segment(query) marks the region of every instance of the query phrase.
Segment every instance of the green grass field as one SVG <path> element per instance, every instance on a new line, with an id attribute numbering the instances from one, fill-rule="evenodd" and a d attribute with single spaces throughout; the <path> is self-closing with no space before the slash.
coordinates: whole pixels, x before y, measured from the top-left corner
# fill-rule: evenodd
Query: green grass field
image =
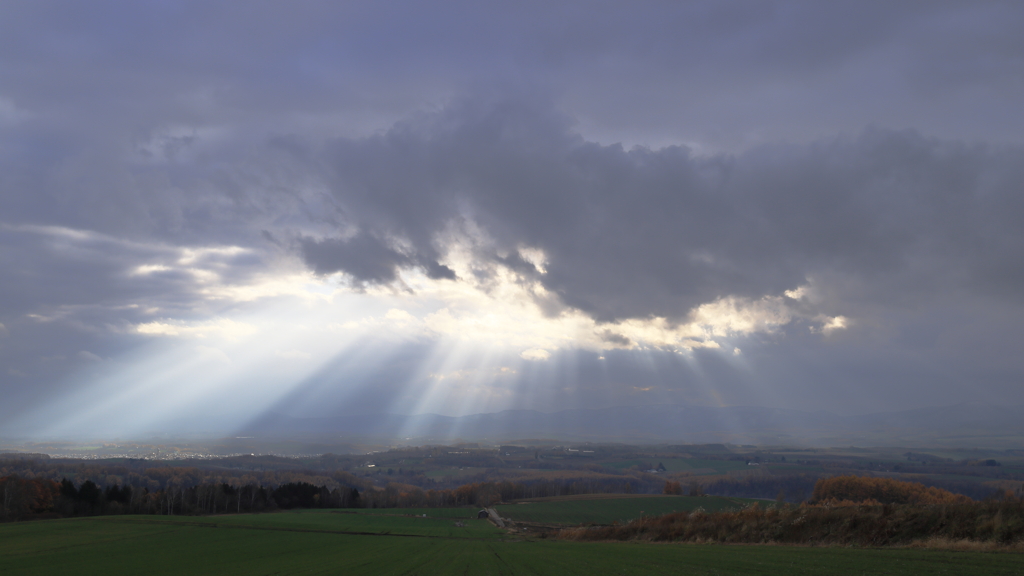
<path id="1" fill-rule="evenodd" d="M 117 516 L 38 521 L 0 525 L 0 575 L 238 574 L 257 575 L 286 574 L 397 574 L 487 574 L 584 575 L 617 574 L 762 575 L 775 574 L 860 575 L 907 574 L 998 575 L 1024 574 L 1024 556 L 1017 554 L 862 549 L 626 543 L 584 543 L 513 538 L 483 521 L 466 519 L 467 528 L 456 528 L 452 519 L 370 514 L 339 514 L 325 510 L 254 515 L 199 517 Z"/>
<path id="2" fill-rule="evenodd" d="M 426 517 L 407 515 L 406 510 L 398 509 L 389 514 L 354 513 L 340 510 L 324 511 L 319 510 L 282 513 L 249 515 L 232 515 L 194 518 L 194 522 L 202 524 L 210 523 L 216 528 L 239 528 L 284 531 L 291 530 L 367 534 L 398 534 L 402 535 L 444 538 L 495 538 L 504 534 L 486 521 L 475 519 L 476 510 L 458 509 L 462 515 L 442 515 L 436 513 L 448 511 L 443 509 L 434 510 L 434 515 Z M 455 527 L 456 519 L 464 523 L 465 527 Z"/>
<path id="3" fill-rule="evenodd" d="M 785 474 L 808 473 L 813 473 L 822 472 L 823 470 L 822 466 L 803 465 L 780 463 L 770 463 L 764 464 L 762 466 L 776 472 Z"/>
<path id="4" fill-rule="evenodd" d="M 338 513 L 348 513 L 393 516 L 414 516 L 421 517 L 425 514 L 429 517 L 461 519 L 466 518 L 476 518 L 480 508 L 476 507 L 462 507 L 458 508 L 411 508 L 393 509 L 389 508 L 385 509 L 356 509 L 340 511 L 335 511 Z"/>
<path id="5" fill-rule="evenodd" d="M 678 511 L 693 511 L 699 507 L 709 512 L 742 508 L 752 503 L 750 499 L 728 498 L 711 496 L 703 497 L 675 496 L 644 496 L 628 498 L 569 498 L 513 504 L 500 505 L 496 507 L 502 517 L 507 517 L 517 521 L 550 524 L 576 525 L 588 522 L 600 524 L 610 524 L 616 521 L 622 523 L 642 516 L 656 516 Z"/>

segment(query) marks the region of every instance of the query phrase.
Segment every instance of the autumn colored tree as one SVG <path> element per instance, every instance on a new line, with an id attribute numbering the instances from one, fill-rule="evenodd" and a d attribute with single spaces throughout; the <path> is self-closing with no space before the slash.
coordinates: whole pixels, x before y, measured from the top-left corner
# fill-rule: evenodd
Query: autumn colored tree
<path id="1" fill-rule="evenodd" d="M 908 482 L 887 478 L 878 478 L 847 475 L 820 479 L 815 485 L 812 502 L 875 502 L 885 504 L 914 504 L 918 505 L 941 504 L 955 504 L 971 502 L 970 498 L 938 488 L 926 486 L 916 482 Z"/>
<path id="2" fill-rule="evenodd" d="M 11 475 L 0 478 L 0 518 L 7 519 L 17 519 L 32 514 L 47 512 L 53 510 L 54 503 L 60 492 L 60 486 L 55 482 L 41 478 L 29 479 L 23 479 L 16 475 Z"/>

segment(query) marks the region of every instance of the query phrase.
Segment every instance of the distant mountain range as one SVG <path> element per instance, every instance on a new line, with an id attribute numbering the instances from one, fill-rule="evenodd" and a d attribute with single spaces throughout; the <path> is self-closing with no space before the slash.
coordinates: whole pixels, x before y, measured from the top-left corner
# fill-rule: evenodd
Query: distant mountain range
<path id="1" fill-rule="evenodd" d="M 967 403 L 958 405 L 846 417 L 830 413 L 756 407 L 712 407 L 688 405 L 631 406 L 598 409 L 577 409 L 548 413 L 531 410 L 512 410 L 455 417 L 434 414 L 402 415 L 382 413 L 316 418 L 302 418 L 271 412 L 251 422 L 238 433 L 263 437 L 326 436 L 403 442 L 504 441 L 549 439 L 575 442 L 588 441 L 643 443 L 693 443 L 726 442 L 734 444 L 939 446 L 964 447 L 1024 447 L 1024 407 Z"/>

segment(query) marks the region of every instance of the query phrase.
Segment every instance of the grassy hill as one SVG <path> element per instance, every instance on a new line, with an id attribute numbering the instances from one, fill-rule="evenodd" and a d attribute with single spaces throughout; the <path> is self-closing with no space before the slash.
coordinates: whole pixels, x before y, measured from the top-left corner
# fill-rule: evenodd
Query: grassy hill
<path id="1" fill-rule="evenodd" d="M 5 576 L 63 574 L 116 576 L 122 574 L 349 574 L 518 574 L 557 575 L 632 574 L 753 575 L 766 574 L 915 574 L 1006 575 L 1024 573 L 1024 559 L 1021 555 L 900 549 L 861 549 L 760 546 L 674 545 L 638 543 L 577 543 L 514 536 L 474 518 L 441 517 L 425 510 L 391 510 L 354 513 L 311 511 L 213 517 L 115 516 L 36 521 L 0 525 L 0 570 Z M 472 515 L 472 509 L 462 509 L 464 517 Z"/>

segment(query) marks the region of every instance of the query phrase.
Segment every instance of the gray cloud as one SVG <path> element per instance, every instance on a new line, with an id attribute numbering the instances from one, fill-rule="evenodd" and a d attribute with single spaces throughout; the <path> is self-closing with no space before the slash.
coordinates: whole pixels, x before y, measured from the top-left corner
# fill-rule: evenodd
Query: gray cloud
<path id="1" fill-rule="evenodd" d="M 632 149 L 588 143 L 549 111 L 518 102 L 502 102 L 492 106 L 457 106 L 412 125 L 401 125 L 380 136 L 329 144 L 323 161 L 334 168 L 331 185 L 338 202 L 354 213 L 370 215 L 363 222 L 379 236 L 402 235 L 420 250 L 434 251 L 434 239 L 452 220 L 471 215 L 513 256 L 490 258 L 519 272 L 534 275 L 568 304 L 606 320 L 655 315 L 681 319 L 695 306 L 729 294 L 755 298 L 792 289 L 813 278 L 844 292 L 842 300 L 859 299 L 892 305 L 962 290 L 980 297 L 1008 298 L 1019 305 L 1022 234 L 1016 223 L 1024 216 L 1024 204 L 1016 192 L 1024 182 L 1024 149 L 937 141 L 910 131 L 869 130 L 856 137 L 833 138 L 806 145 L 761 146 L 739 155 L 694 156 L 687 148 Z M 377 253 L 354 240 L 336 247 L 332 254 L 373 260 L 390 271 L 407 258 L 389 250 Z M 514 251 L 521 245 L 541 247 L 549 256 L 548 273 L 541 275 Z M 382 281 L 393 279 L 362 261 L 350 263 L 356 276 Z M 304 243 L 305 257 L 319 272 L 329 247 L 319 243 L 316 258 Z"/>
<path id="2" fill-rule="evenodd" d="M 304 259 L 318 274 L 327 275 L 337 272 L 345 272 L 360 283 L 383 284 L 395 282 L 399 268 L 416 265 L 424 269 L 429 277 L 435 279 L 456 279 L 454 271 L 446 266 L 433 260 L 423 260 L 401 253 L 380 240 L 365 233 L 361 233 L 347 240 L 333 239 L 316 240 L 309 238 L 300 239 L 301 252 Z"/>
<path id="3" fill-rule="evenodd" d="M 444 261 L 450 232 L 476 225 L 489 240 L 474 247 L 481 278 L 499 265 L 551 292 L 537 303 L 553 317 L 573 306 L 602 321 L 659 316 L 682 322 L 694 307 L 728 294 L 757 299 L 812 282 L 815 297 L 785 302 L 804 317 L 843 314 L 854 322 L 845 334 L 821 335 L 802 322 L 742 343 L 744 357 L 785 402 L 862 398 L 849 390 L 864 386 L 867 410 L 884 396 L 911 406 L 922 397 L 960 398 L 970 381 L 979 395 L 1013 394 L 1024 368 L 1017 358 L 1024 277 L 1023 147 L 1024 9 L 1016 2 L 807 3 L 803 2 L 495 5 L 399 3 L 390 8 L 313 2 L 294 5 L 172 4 L 5 3 L 0 13 L 0 267 L 0 366 L 1 415 L 52 395 L 83 353 L 110 360 L 141 345 L 124 327 L 164 317 L 200 319 L 245 308 L 246 304 L 217 298 L 200 279 L 213 274 L 222 286 L 243 286 L 266 274 L 344 272 L 356 287 L 392 283 L 401 268 L 419 268 L 432 278 L 463 282 Z M 703 350 L 704 371 L 687 371 L 667 359 L 651 374 L 612 365 L 616 389 L 712 378 L 737 401 L 758 387 Z M 519 249 L 540 248 L 548 257 L 544 272 Z M 580 381 L 601 372 L 596 364 L 582 369 Z"/>

